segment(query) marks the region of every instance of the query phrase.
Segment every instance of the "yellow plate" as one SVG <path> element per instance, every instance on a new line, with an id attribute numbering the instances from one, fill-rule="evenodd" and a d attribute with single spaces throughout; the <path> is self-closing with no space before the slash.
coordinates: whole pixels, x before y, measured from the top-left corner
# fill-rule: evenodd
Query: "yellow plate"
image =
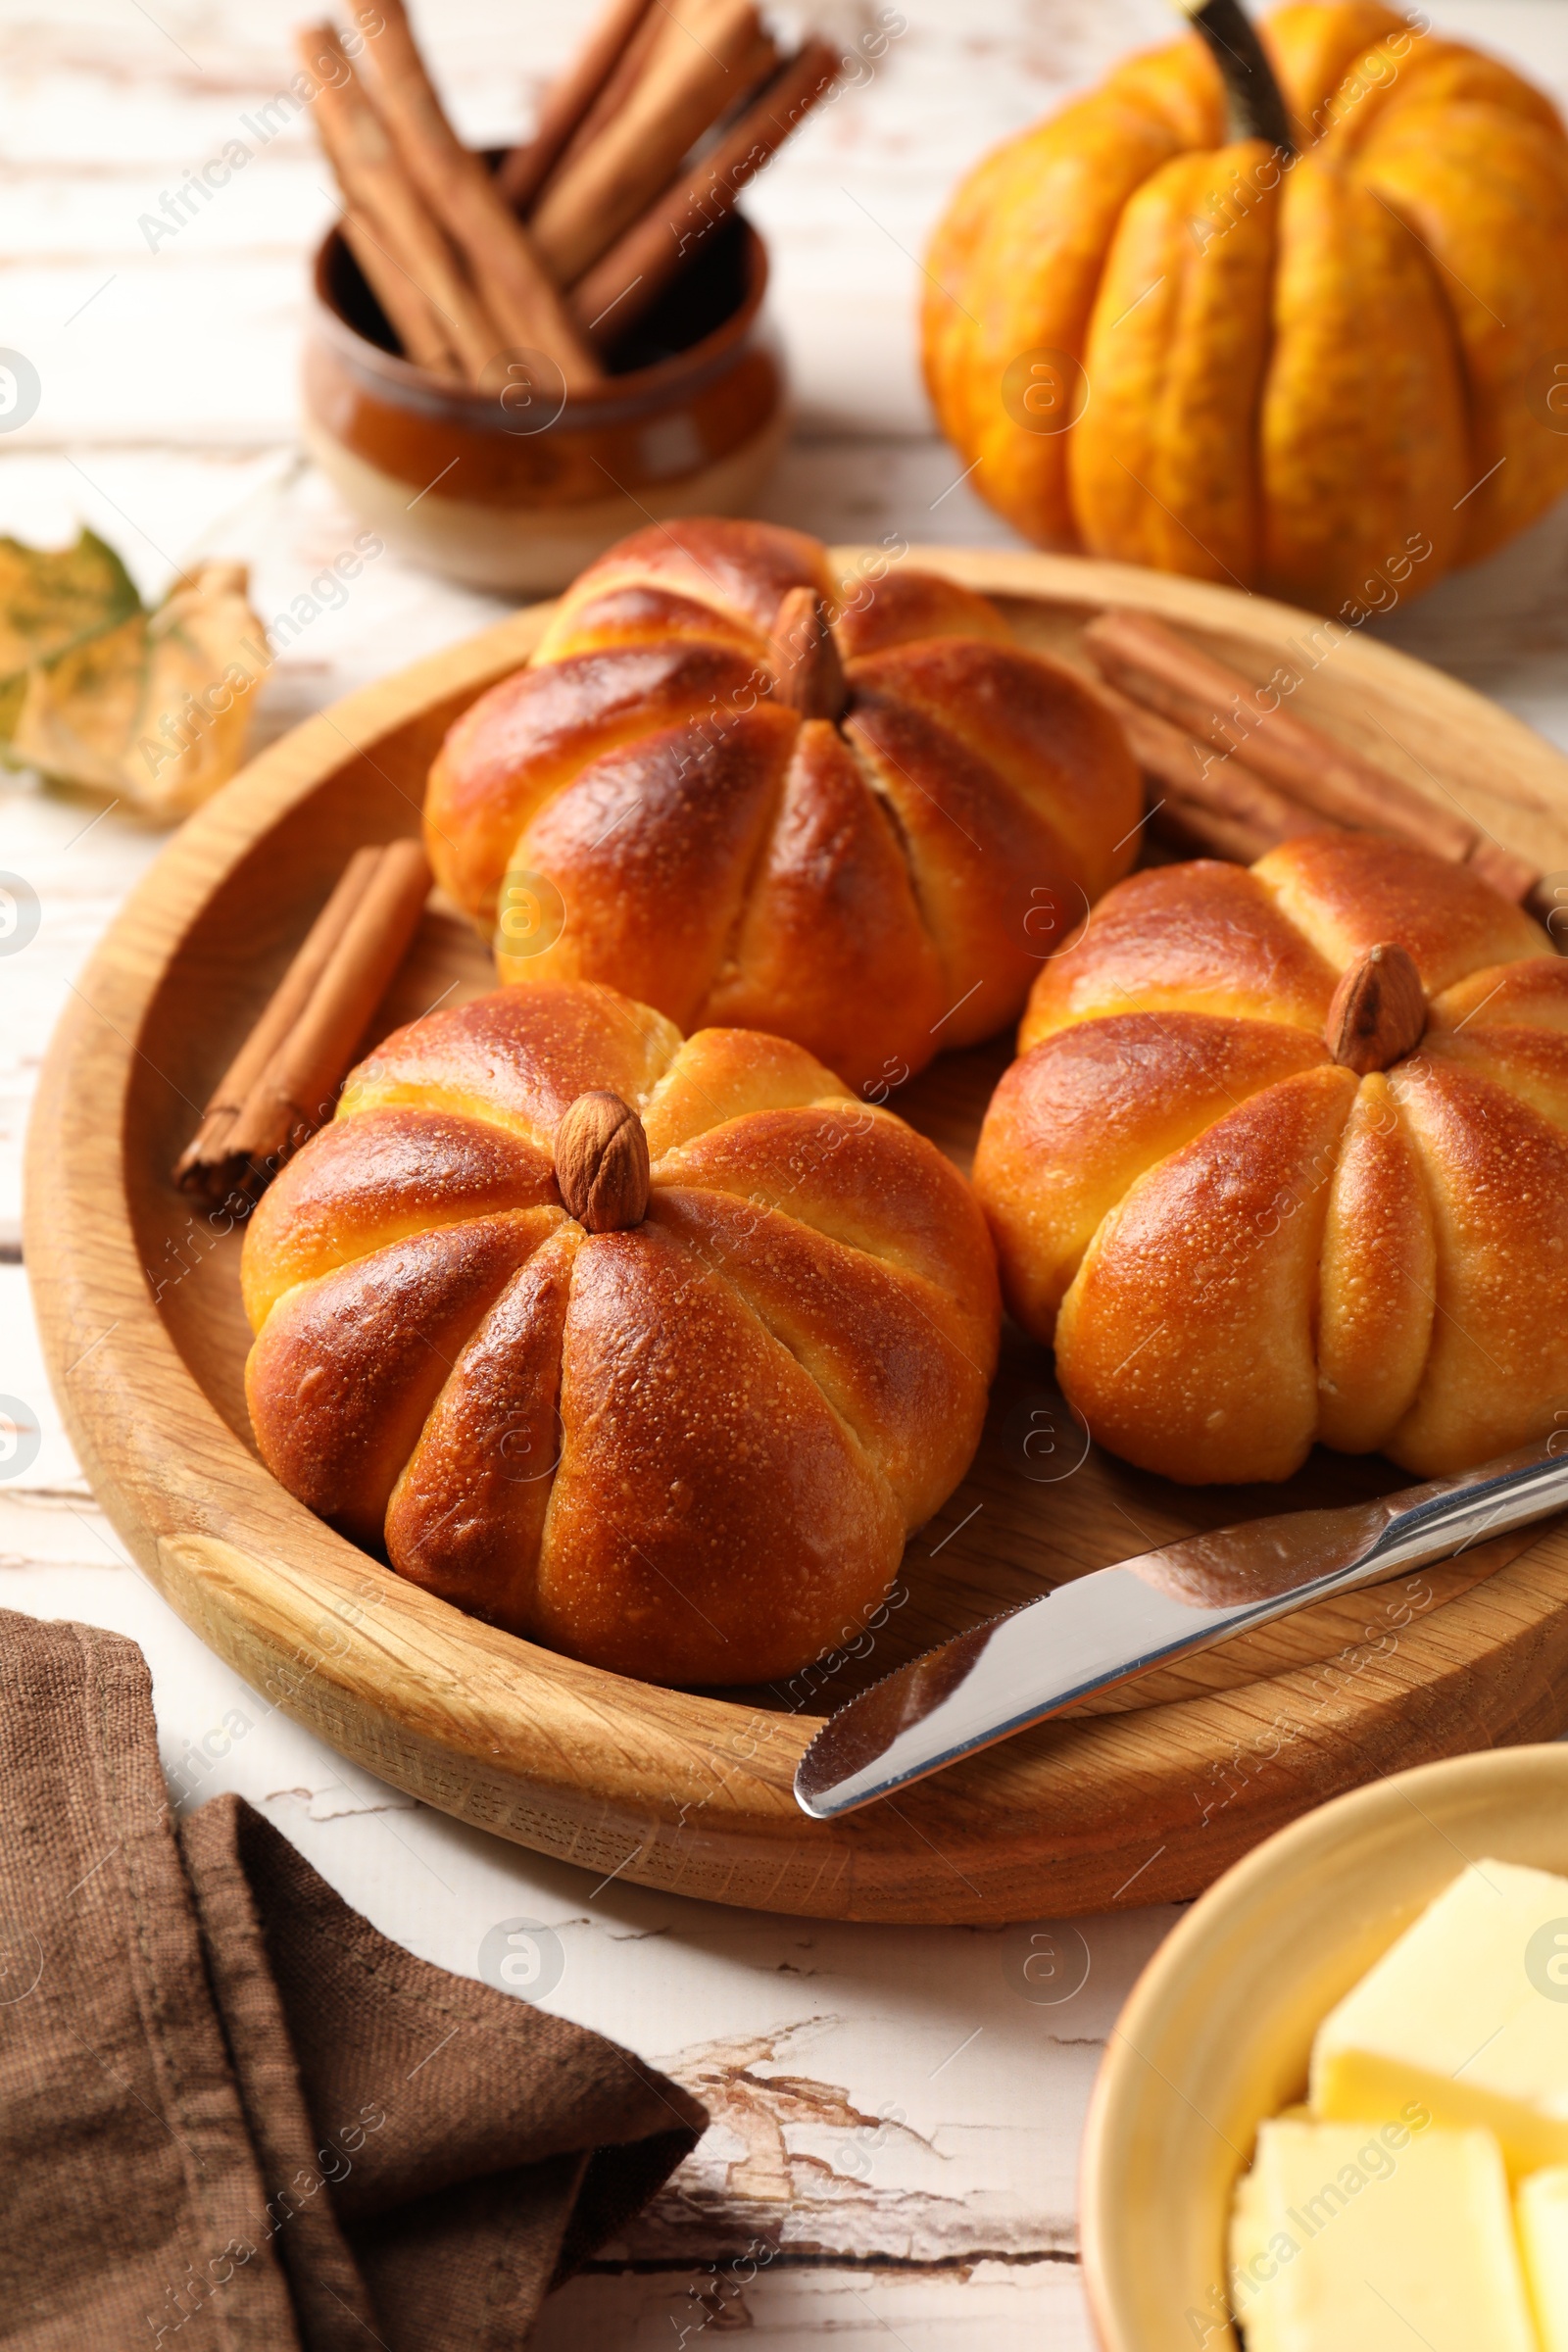
<path id="1" fill-rule="evenodd" d="M 1250 2163 L 1258 2124 L 1305 2093 L 1311 2038 L 1321 2019 L 1468 1861 L 1494 1858 L 1568 1873 L 1568 1745 L 1535 1745 L 1421 1766 L 1334 1800 L 1265 1841 L 1200 1898 L 1142 1975 L 1114 2031 L 1088 2116 L 1082 2170 L 1082 2247 L 1086 2285 L 1103 2352 L 1233 2352 L 1239 2339 L 1226 2317 L 1224 2247 L 1233 2184 Z"/>

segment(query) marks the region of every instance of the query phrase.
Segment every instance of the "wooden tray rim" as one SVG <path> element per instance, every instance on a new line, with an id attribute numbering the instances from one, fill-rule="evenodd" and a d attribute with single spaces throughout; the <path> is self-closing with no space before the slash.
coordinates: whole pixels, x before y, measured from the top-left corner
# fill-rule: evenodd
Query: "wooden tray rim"
<path id="1" fill-rule="evenodd" d="M 287 1496 L 232 1435 L 182 1360 L 143 1280 L 125 1191 L 122 1137 L 143 1021 L 164 971 L 218 888 L 332 772 L 442 700 L 476 693 L 527 658 L 551 608 L 536 605 L 353 695 L 272 744 L 177 833 L 132 894 L 81 977 L 50 1049 L 29 1132 L 25 1246 L 51 1377 L 74 1442 L 104 1507 L 172 1604 L 245 1676 L 371 1770 L 466 1819 L 593 1869 L 716 1899 L 819 1916 L 991 1921 L 1077 1907 L 1060 1844 L 1042 1861 L 1019 1836 L 1019 1821 L 1048 1798 L 1090 1729 L 1061 1726 L 1042 1764 L 1037 1734 L 842 1824 L 810 1825 L 796 1810 L 789 1785 L 810 1724 L 720 1699 L 629 1684 L 489 1629 L 390 1576 Z M 916 547 L 906 556 L 996 594 L 1078 607 L 1123 603 L 1266 647 L 1282 625 L 1309 635 L 1316 617 L 1234 591 L 1069 557 Z M 1414 1632 L 1397 1660 L 1364 1674 L 1352 1701 L 1357 1718 L 1402 1720 L 1425 1710 L 1481 1604 L 1517 1614 L 1516 1646 L 1568 1598 L 1568 1538 L 1554 1530 L 1474 1594 L 1450 1602 Z M 1458 724 L 1505 746 L 1535 806 L 1568 806 L 1568 761 L 1519 720 L 1392 647 L 1348 636 L 1333 658 L 1395 694 L 1420 690 Z M 1196 1762 L 1225 1748 L 1243 1692 L 1152 1709 Z M 1299 1810 L 1282 1771 L 1255 1834 Z M 387 1678 L 421 1675 L 420 1705 L 388 1707 Z M 609 1788 L 573 1765 L 577 1744 L 614 1762 Z M 1133 1719 L 1102 1717 L 1092 1728 L 1101 1749 L 1113 1752 Z M 72 1382 L 89 1348 L 98 1357 L 92 1398 Z M 1177 1890 L 1154 1869 L 1133 1901 Z M 835 548 L 845 567 L 884 551 Z M 156 1426 L 139 1406 L 150 1394 L 164 1399 Z M 1250 1687 L 1265 1699 L 1300 1677 Z M 1110 1765 L 1136 1778 L 1137 1758 L 1121 1753 Z M 548 1691 L 551 1724 L 532 1714 Z"/>

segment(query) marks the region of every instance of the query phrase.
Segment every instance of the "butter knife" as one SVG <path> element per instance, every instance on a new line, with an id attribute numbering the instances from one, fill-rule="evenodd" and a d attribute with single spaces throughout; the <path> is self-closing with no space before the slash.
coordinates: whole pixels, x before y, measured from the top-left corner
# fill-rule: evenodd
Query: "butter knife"
<path id="1" fill-rule="evenodd" d="M 805 1813 L 823 1821 L 849 1813 L 1048 1718 L 1077 1701 L 1329 1597 L 1381 1582 L 1568 1506 L 1568 1432 L 1553 1436 L 1459 1476 L 1411 1487 L 1371 1502 L 1269 1517 L 1180 1541 L 1078 1579 L 942 1644 L 893 1672 L 836 1711 L 812 1739 L 796 1770 L 794 1794 Z"/>

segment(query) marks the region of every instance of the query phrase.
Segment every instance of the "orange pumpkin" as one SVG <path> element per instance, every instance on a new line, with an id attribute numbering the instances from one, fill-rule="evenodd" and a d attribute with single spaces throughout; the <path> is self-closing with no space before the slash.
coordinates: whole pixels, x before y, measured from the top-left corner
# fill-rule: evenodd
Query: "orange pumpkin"
<path id="1" fill-rule="evenodd" d="M 1124 62 L 1096 92 L 994 152 L 961 185 L 929 253 L 923 337 L 927 381 L 941 421 L 986 499 L 1035 541 L 1273 592 L 1352 620 L 1494 550 L 1543 513 L 1568 484 L 1568 134 L 1549 100 L 1504 66 L 1365 0 L 1282 7 L 1259 28 L 1295 146 L 1228 136 L 1226 82 L 1199 34 Z"/>

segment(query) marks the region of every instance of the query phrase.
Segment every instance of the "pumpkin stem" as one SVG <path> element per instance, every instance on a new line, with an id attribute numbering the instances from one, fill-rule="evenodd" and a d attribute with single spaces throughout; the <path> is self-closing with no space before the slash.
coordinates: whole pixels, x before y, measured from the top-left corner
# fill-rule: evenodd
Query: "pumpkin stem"
<path id="1" fill-rule="evenodd" d="M 1254 25 L 1239 0 L 1180 0 L 1195 28 L 1209 49 L 1224 81 L 1229 106 L 1231 138 L 1260 138 L 1287 155 L 1296 153 L 1287 106 Z"/>

